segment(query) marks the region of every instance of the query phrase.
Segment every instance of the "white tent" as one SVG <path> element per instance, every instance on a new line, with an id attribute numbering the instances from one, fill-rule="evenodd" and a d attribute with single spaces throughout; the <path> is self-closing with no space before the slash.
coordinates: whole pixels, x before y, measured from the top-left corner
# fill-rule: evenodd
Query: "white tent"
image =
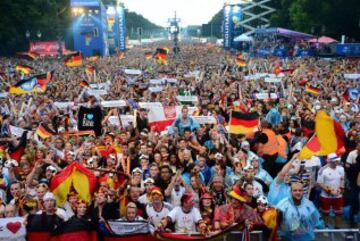
<path id="1" fill-rule="evenodd" d="M 243 35 L 240 35 L 234 38 L 234 41 L 239 42 L 253 42 L 254 40 L 253 38 L 245 34 L 241 34 Z"/>

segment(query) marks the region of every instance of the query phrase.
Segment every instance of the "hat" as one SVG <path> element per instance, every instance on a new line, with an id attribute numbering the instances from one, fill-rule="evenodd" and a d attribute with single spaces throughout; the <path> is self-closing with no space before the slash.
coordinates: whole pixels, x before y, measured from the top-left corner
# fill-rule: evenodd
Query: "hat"
<path id="1" fill-rule="evenodd" d="M 265 196 L 261 196 L 257 199 L 257 203 L 261 203 L 267 205 L 268 203 L 268 201 L 266 197 Z"/>
<path id="2" fill-rule="evenodd" d="M 233 160 L 233 164 L 238 163 L 240 163 L 240 159 L 239 158 L 235 158 L 234 156 Z"/>
<path id="3" fill-rule="evenodd" d="M 151 191 L 151 195 L 156 194 L 160 194 L 158 195 L 163 196 L 163 194 L 160 188 L 158 187 L 153 187 Z"/>
<path id="4" fill-rule="evenodd" d="M 332 153 L 328 155 L 327 158 L 328 160 L 332 162 L 339 161 L 340 161 L 340 157 L 339 157 L 334 153 Z"/>
<path id="5" fill-rule="evenodd" d="M 46 168 L 46 171 L 50 170 L 51 172 L 56 173 L 57 171 L 58 170 L 54 167 L 50 165 Z"/>
<path id="6" fill-rule="evenodd" d="M 247 141 L 243 141 L 241 144 L 241 148 L 248 147 L 250 146 L 250 143 Z"/>
<path id="7" fill-rule="evenodd" d="M 148 160 L 150 158 L 146 155 L 141 155 L 139 158 L 139 160 L 144 159 Z"/>
<path id="8" fill-rule="evenodd" d="M 152 178 L 147 178 L 144 180 L 144 184 L 150 183 L 154 184 L 154 179 Z"/>
<path id="9" fill-rule="evenodd" d="M 215 158 L 218 159 L 222 159 L 223 157 L 224 156 L 220 153 L 218 151 L 215 155 Z"/>
<path id="10" fill-rule="evenodd" d="M 46 193 L 43 198 L 44 201 L 51 200 L 57 201 L 56 200 L 56 199 L 53 193 L 51 192 L 46 192 Z"/>
<path id="11" fill-rule="evenodd" d="M 182 195 L 180 202 L 181 200 L 181 204 L 191 202 L 193 200 L 193 196 L 192 193 L 186 192 L 188 193 L 184 193 L 183 196 Z"/>
<path id="12" fill-rule="evenodd" d="M 210 193 L 206 192 L 201 196 L 201 199 L 213 199 L 213 197 Z"/>
<path id="13" fill-rule="evenodd" d="M 232 190 L 228 193 L 229 196 L 241 202 L 246 202 L 246 198 L 244 193 L 242 192 L 241 191 L 239 187 L 238 186 L 234 186 Z"/>
<path id="14" fill-rule="evenodd" d="M 244 171 L 253 170 L 254 169 L 253 166 L 248 164 L 249 165 L 246 165 L 243 169 Z"/>
<path id="15" fill-rule="evenodd" d="M 143 131 L 140 132 L 140 135 L 144 136 L 148 136 L 148 130 L 145 128 L 141 130 Z"/>
<path id="16" fill-rule="evenodd" d="M 142 174 L 143 172 L 139 167 L 135 167 L 137 168 L 133 169 L 132 174 L 136 173 L 137 172 Z"/>

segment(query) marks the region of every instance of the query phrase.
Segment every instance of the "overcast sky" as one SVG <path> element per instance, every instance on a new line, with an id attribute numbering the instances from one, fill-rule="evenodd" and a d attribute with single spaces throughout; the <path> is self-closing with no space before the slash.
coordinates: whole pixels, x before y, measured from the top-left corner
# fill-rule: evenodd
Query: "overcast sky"
<path id="1" fill-rule="evenodd" d="M 154 23 L 162 26 L 166 26 L 168 19 L 174 16 L 174 11 L 176 11 L 178 16 L 181 20 L 181 26 L 194 25 L 200 25 L 208 22 L 223 6 L 225 0 L 123 0 L 125 7 L 131 11 L 137 12 Z"/>

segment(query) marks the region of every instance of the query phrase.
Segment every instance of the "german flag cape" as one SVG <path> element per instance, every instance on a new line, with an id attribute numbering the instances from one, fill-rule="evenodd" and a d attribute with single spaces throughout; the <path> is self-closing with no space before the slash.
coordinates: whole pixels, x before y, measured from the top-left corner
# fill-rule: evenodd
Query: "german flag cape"
<path id="1" fill-rule="evenodd" d="M 88 204 L 91 203 L 91 199 L 96 187 L 97 182 L 96 177 L 93 172 L 88 169 L 78 162 L 74 162 L 68 166 L 55 176 L 52 178 L 51 185 L 51 189 L 55 196 L 57 200 L 57 205 L 62 206 L 67 199 L 67 195 L 70 191 L 71 187 L 75 189 L 79 196 L 79 199 L 87 202 Z"/>
<path id="2" fill-rule="evenodd" d="M 66 222 L 61 223 L 52 233 L 51 231 L 51 237 L 50 241 L 65 241 L 76 240 L 80 241 L 84 240 L 89 241 L 97 241 L 97 237 L 96 228 L 92 222 L 86 219 L 81 219 L 74 216 L 71 218 Z"/>

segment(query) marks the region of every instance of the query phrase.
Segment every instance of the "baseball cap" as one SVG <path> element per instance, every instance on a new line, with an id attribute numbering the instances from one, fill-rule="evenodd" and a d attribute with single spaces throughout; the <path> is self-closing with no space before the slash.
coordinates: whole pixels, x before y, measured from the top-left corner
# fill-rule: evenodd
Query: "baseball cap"
<path id="1" fill-rule="evenodd" d="M 338 161 L 340 160 L 340 156 L 339 158 L 335 153 L 332 153 L 328 155 L 327 158 L 328 160 L 333 162 Z"/>

